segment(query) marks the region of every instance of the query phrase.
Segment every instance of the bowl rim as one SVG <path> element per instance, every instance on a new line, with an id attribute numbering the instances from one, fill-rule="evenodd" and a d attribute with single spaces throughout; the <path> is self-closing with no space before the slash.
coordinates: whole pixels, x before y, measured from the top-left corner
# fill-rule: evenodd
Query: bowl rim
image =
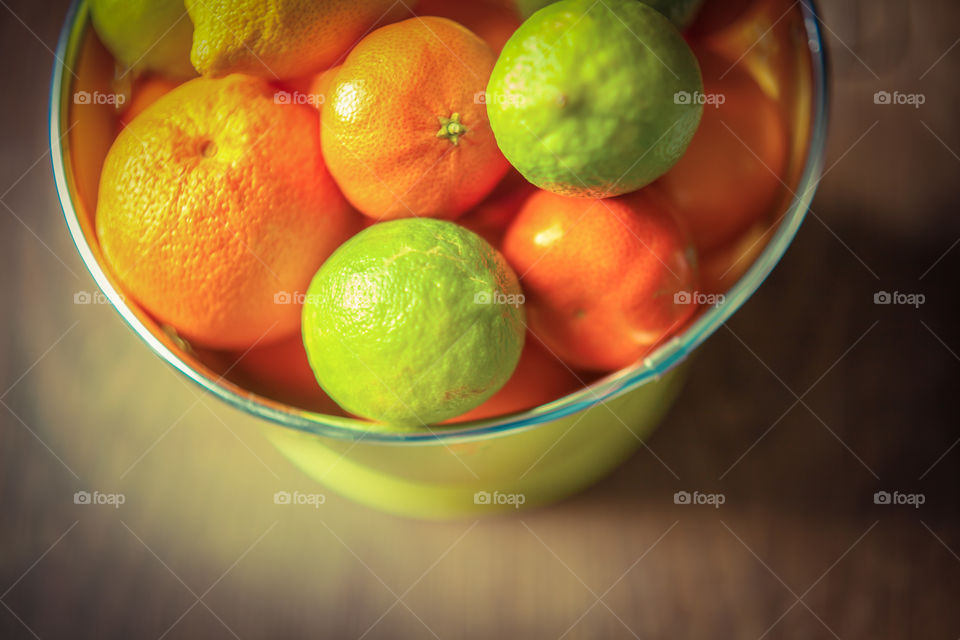
<path id="1" fill-rule="evenodd" d="M 135 313 L 109 279 L 93 253 L 73 203 L 72 174 L 67 166 L 67 132 L 69 76 L 74 74 L 65 61 L 71 46 L 80 47 L 72 39 L 85 33 L 89 20 L 86 0 L 73 0 L 60 33 L 50 85 L 49 120 L 49 147 L 56 188 L 67 227 L 87 270 L 126 323 L 156 354 L 197 385 L 232 406 L 254 416 L 297 431 L 338 440 L 357 440 L 399 445 L 468 442 L 520 432 L 597 406 L 669 373 L 729 319 L 761 285 L 787 250 L 805 217 L 822 174 L 828 115 L 827 61 L 818 12 L 812 0 L 800 2 L 812 72 L 810 138 L 802 173 L 791 201 L 768 244 L 745 273 L 725 295 L 724 302 L 705 311 L 680 334 L 662 344 L 646 358 L 559 399 L 522 412 L 477 421 L 401 429 L 355 419 L 307 411 L 241 390 L 209 370 L 206 374 L 175 351 Z"/>

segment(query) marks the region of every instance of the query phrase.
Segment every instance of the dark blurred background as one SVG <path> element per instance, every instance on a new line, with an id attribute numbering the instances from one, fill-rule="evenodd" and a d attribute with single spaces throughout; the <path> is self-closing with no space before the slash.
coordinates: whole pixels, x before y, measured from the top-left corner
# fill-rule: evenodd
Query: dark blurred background
<path id="1" fill-rule="evenodd" d="M 50 170 L 47 133 L 48 76 L 67 1 L 0 0 L 0 56 L 4 60 L 0 118 L 0 300 L 0 638 L 514 638 L 680 637 L 701 638 L 957 638 L 960 634 L 960 421 L 954 400 L 960 393 L 960 330 L 957 285 L 960 245 L 960 6 L 950 0 L 822 0 L 823 24 L 832 56 L 832 120 L 824 181 L 794 244 L 763 288 L 701 350 L 682 398 L 648 444 L 662 463 L 645 450 L 588 492 L 552 507 L 494 520 L 423 523 L 380 514 L 330 494 L 321 509 L 276 507 L 270 498 L 277 489 L 318 490 L 268 445 L 257 422 L 200 393 L 148 350 L 106 304 L 74 305 L 75 292 L 96 290 L 65 230 Z M 674 491 L 722 492 L 727 500 L 719 509 L 675 506 Z M 122 492 L 127 500 L 120 508 L 74 505 L 75 490 Z M 879 90 L 924 94 L 920 108 L 873 104 Z M 878 291 L 924 294 L 920 307 L 873 304 Z M 923 496 L 920 506 L 873 504 L 877 490 Z"/>

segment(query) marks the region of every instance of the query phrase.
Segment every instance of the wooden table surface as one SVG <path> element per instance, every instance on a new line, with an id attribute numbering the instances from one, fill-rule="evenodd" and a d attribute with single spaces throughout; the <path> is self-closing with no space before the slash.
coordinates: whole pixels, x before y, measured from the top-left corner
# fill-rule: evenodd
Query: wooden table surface
<path id="1" fill-rule="evenodd" d="M 643 450 L 602 484 L 557 506 L 492 520 L 425 523 L 386 516 L 331 495 L 320 509 L 276 506 L 270 497 L 279 489 L 320 492 L 267 444 L 259 423 L 200 393 L 150 352 L 106 304 L 75 305 L 74 293 L 95 290 L 68 237 L 57 202 L 47 155 L 46 101 L 52 56 L 66 1 L 1 0 L 0 57 L 4 61 L 0 116 L 0 566 L 0 638 L 654 638 L 957 638 L 960 634 L 960 520 L 958 516 L 960 333 L 956 283 L 960 256 L 960 127 L 958 123 L 960 7 L 948 0 L 822 1 L 832 55 L 834 99 L 826 178 L 795 244 L 765 286 L 703 348 L 681 400 L 648 444 L 664 464 Z M 720 508 L 673 505 L 677 490 L 721 491 L 727 500 Z M 924 93 L 923 107 L 874 105 L 877 90 Z M 121 507 L 74 505 L 75 490 L 124 493 Z M 922 307 L 873 305 L 875 291 L 925 294 Z M 922 506 L 874 505 L 873 493 L 882 490 L 923 495 Z"/>

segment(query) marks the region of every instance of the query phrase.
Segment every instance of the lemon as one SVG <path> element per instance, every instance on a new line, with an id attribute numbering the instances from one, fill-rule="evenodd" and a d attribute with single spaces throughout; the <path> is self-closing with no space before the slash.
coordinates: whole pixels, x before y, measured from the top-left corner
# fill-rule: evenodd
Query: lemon
<path id="1" fill-rule="evenodd" d="M 149 70 L 176 78 L 187 78 L 197 75 L 189 59 L 193 33 L 193 26 L 184 6 L 183 0 L 91 0 L 90 9 L 93 26 L 104 45 L 123 66 L 134 72 Z"/>
<path id="2" fill-rule="evenodd" d="M 610 197 L 640 189 L 665 173 L 681 158 L 697 129 L 702 112 L 702 80 L 697 60 L 677 29 L 659 12 L 636 0 L 563 0 L 543 8 L 524 23 L 505 45 L 489 80 L 486 99 L 490 123 L 500 149 L 515 168 L 533 184 L 562 195 L 582 197 Z"/>
<path id="3" fill-rule="evenodd" d="M 320 72 L 341 61 L 346 52 L 373 28 L 413 15 L 410 9 L 416 3 L 387 0 L 186 0 L 186 5 L 196 29 L 190 57 L 197 70 L 207 76 L 220 76 L 238 72 L 273 79 L 292 79 Z"/>
<path id="4" fill-rule="evenodd" d="M 372 225 L 343 244 L 319 269 L 305 296 L 302 331 L 309 362 L 321 387 L 344 409 L 362 417 L 398 425 L 420 425 L 443 421 L 475 408 L 503 386 L 515 369 L 524 343 L 525 314 L 519 280 L 501 255 L 479 236 L 451 222 L 424 218 L 410 218 Z"/>

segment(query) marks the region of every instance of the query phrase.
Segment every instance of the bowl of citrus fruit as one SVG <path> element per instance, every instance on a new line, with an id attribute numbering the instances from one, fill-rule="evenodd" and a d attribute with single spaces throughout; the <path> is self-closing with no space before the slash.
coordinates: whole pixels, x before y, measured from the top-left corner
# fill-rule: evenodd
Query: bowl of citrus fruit
<path id="1" fill-rule="evenodd" d="M 306 474 L 349 498 L 379 509 L 417 517 L 456 517 L 548 504 L 597 482 L 640 447 L 680 393 L 689 355 L 750 297 L 785 252 L 806 213 L 821 170 L 826 114 L 825 61 L 814 8 L 785 0 L 500 0 L 395 2 L 391 0 L 77 0 L 70 10 L 59 43 L 51 90 L 50 151 L 66 224 L 89 271 L 121 316 L 154 352 L 204 389 L 259 419 L 269 440 Z"/>

